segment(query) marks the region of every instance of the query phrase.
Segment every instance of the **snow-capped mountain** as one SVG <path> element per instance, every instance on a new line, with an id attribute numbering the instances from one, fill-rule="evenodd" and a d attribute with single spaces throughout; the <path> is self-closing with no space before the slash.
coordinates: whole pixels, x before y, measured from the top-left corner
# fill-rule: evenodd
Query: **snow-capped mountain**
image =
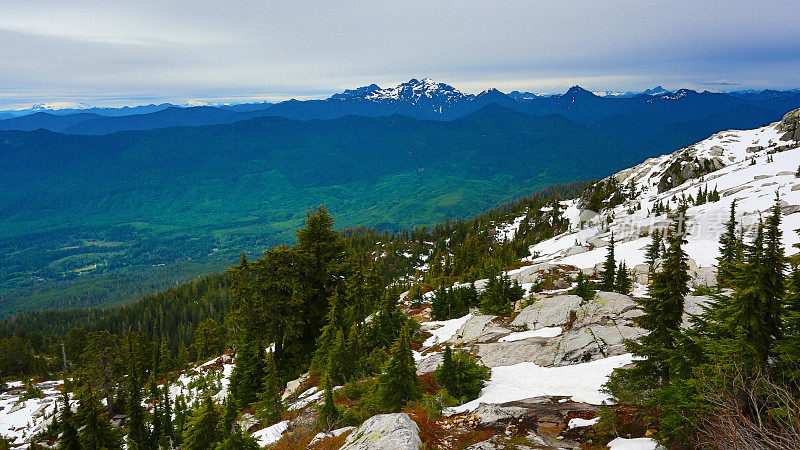
<path id="1" fill-rule="evenodd" d="M 670 91 L 668 91 L 661 86 L 660 85 L 653 88 L 647 89 L 646 90 L 642 92 L 642 94 L 654 96 L 667 94 Z"/>

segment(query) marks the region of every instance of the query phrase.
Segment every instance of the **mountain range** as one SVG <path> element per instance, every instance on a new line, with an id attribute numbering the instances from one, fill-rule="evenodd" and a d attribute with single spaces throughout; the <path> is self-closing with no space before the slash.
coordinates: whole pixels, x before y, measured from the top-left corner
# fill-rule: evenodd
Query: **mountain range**
<path id="1" fill-rule="evenodd" d="M 800 91 L 773 91 L 724 93 L 700 92 L 684 89 L 670 92 L 659 86 L 639 94 L 610 92 L 594 93 L 575 85 L 563 94 L 546 96 L 514 91 L 508 94 L 492 89 L 476 94 L 465 94 L 447 84 L 427 79 L 412 79 L 393 88 L 381 88 L 375 84 L 344 91 L 323 100 L 291 100 L 275 104 L 259 103 L 236 105 L 208 105 L 183 107 L 167 104 L 120 108 L 67 109 L 54 111 L 38 110 L 30 114 L 0 120 L 0 130 L 18 130 L 29 131 L 41 129 L 70 134 L 98 135 L 127 130 L 142 130 L 178 126 L 196 126 L 231 123 L 256 117 L 273 116 L 303 120 L 340 118 L 348 115 L 379 117 L 397 114 L 425 120 L 451 120 L 469 115 L 493 103 L 525 114 L 536 115 L 558 114 L 587 125 L 593 125 L 604 120 L 640 120 L 632 115 L 667 116 L 683 120 L 692 120 L 737 109 L 744 116 L 757 109 L 773 111 L 770 120 L 774 120 L 800 102 Z"/>

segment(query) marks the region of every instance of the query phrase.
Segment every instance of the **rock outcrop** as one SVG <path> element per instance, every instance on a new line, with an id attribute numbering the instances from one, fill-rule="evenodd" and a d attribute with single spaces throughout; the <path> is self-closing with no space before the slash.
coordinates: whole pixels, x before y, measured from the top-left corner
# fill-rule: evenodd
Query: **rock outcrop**
<path id="1" fill-rule="evenodd" d="M 575 295 L 564 295 L 538 300 L 523 309 L 517 317 L 512 323 L 513 326 L 525 326 L 530 330 L 535 330 L 541 328 L 555 326 L 559 326 L 569 322 L 572 314 L 576 314 L 584 300 L 580 297 Z"/>
<path id="2" fill-rule="evenodd" d="M 372 416 L 350 434 L 341 449 L 346 450 L 417 450 L 422 448 L 422 442 L 419 435 L 419 427 L 406 413 L 395 413 L 393 414 L 383 414 Z"/>
<path id="3" fill-rule="evenodd" d="M 781 136 L 781 140 L 786 141 L 800 141 L 800 109 L 796 109 L 791 111 L 785 115 L 778 125 L 778 130 L 786 132 Z"/>

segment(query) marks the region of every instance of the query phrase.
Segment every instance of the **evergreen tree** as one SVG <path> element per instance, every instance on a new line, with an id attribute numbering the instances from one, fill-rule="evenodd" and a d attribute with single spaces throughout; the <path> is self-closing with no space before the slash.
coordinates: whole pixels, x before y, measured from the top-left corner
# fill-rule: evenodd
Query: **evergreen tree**
<path id="1" fill-rule="evenodd" d="M 347 341 L 348 345 L 347 352 L 347 359 L 352 366 L 352 377 L 359 377 L 363 372 L 361 361 L 362 359 L 362 350 L 360 334 L 357 324 L 353 324 L 350 330 Z"/>
<path id="2" fill-rule="evenodd" d="M 172 368 L 171 355 L 167 342 L 166 338 L 162 336 L 162 338 L 159 350 L 159 368 L 158 373 L 163 375 L 167 373 Z"/>
<path id="3" fill-rule="evenodd" d="M 187 427 L 188 417 L 187 406 L 185 397 L 181 394 L 176 397 L 175 405 L 174 409 L 175 413 L 174 426 L 174 431 L 173 440 L 176 445 L 181 445 L 183 440 L 183 434 Z"/>
<path id="4" fill-rule="evenodd" d="M 768 261 L 767 253 L 769 245 L 765 246 L 764 225 L 759 223 L 753 242 L 745 247 L 745 262 L 741 264 L 732 283 L 734 292 L 731 298 L 720 302 L 723 311 L 719 314 L 727 331 L 727 336 L 740 344 L 735 347 L 728 346 L 727 353 L 735 353 L 737 358 L 749 365 L 744 368 L 752 371 L 756 365 L 764 367 L 775 339 L 780 335 L 780 330 L 775 328 L 775 322 L 781 319 L 773 317 L 776 308 L 780 312 L 779 299 L 774 297 L 774 287 L 771 283 L 772 271 L 777 264 L 773 261 Z M 782 254 L 781 248 L 771 250 L 773 255 Z"/>
<path id="5" fill-rule="evenodd" d="M 174 438 L 174 429 L 172 417 L 173 413 L 171 405 L 169 390 L 169 384 L 165 383 L 163 387 L 163 395 L 162 434 L 162 439 L 161 446 L 169 448 L 167 444 Z"/>
<path id="6" fill-rule="evenodd" d="M 512 281 L 506 274 L 502 274 L 498 277 L 494 277 L 490 278 L 483 293 L 481 295 L 481 300 L 480 309 L 484 314 L 507 315 L 513 313 L 514 303 L 523 297 L 524 291 L 516 280 Z"/>
<path id="7" fill-rule="evenodd" d="M 453 375 L 454 371 L 451 346 L 447 345 L 445 348 L 441 365 L 436 369 L 435 374 L 436 379 L 439 384 L 446 389 L 454 384 L 454 379 Z"/>
<path id="8" fill-rule="evenodd" d="M 571 294 L 577 295 L 585 300 L 590 300 L 594 298 L 595 294 L 596 287 L 594 283 L 590 281 L 582 271 L 579 272 L 576 278 L 577 286 L 570 291 Z"/>
<path id="9" fill-rule="evenodd" d="M 612 233 L 610 241 L 607 247 L 607 255 L 605 261 L 604 261 L 602 270 L 600 274 L 600 290 L 609 292 L 614 291 L 616 270 L 617 266 L 615 260 L 615 239 L 613 233 Z"/>
<path id="10" fill-rule="evenodd" d="M 628 272 L 625 262 L 624 261 L 620 263 L 617 273 L 615 277 L 615 287 L 614 291 L 620 293 L 625 294 L 629 294 L 632 288 L 632 281 Z"/>
<path id="11" fill-rule="evenodd" d="M 325 384 L 324 403 L 320 409 L 319 418 L 320 422 L 324 428 L 331 429 L 338 420 L 340 416 L 340 413 L 334 402 L 330 379 L 326 378 Z"/>
<path id="12" fill-rule="evenodd" d="M 79 431 L 79 439 L 81 448 L 87 450 L 100 450 L 104 449 L 111 450 L 121 448 L 121 441 L 116 431 L 112 428 L 105 411 L 94 391 L 91 384 L 87 384 L 78 408 L 77 415 L 80 419 L 82 427 Z"/>
<path id="13" fill-rule="evenodd" d="M 764 273 L 764 279 L 766 295 L 766 321 L 767 331 L 773 339 L 780 338 L 782 327 L 781 320 L 783 313 L 782 300 L 786 291 L 786 260 L 782 243 L 782 234 L 780 227 L 782 213 L 780 203 L 780 199 L 776 194 L 776 199 L 772 209 L 772 213 L 768 218 L 766 224 L 764 254 L 762 269 Z"/>
<path id="14" fill-rule="evenodd" d="M 450 314 L 450 301 L 447 289 L 446 289 L 444 281 L 442 279 L 432 301 L 431 314 L 431 320 L 444 320 L 452 318 Z"/>
<path id="15" fill-rule="evenodd" d="M 718 263 L 718 273 L 717 277 L 718 283 L 722 286 L 728 286 L 734 279 L 737 265 L 741 262 L 742 254 L 742 245 L 737 236 L 736 231 L 736 201 L 732 200 L 730 208 L 730 216 L 729 221 L 725 224 L 726 230 L 720 238 L 720 255 L 717 259 Z"/>
<path id="16" fill-rule="evenodd" d="M 274 355 L 271 351 L 265 358 L 265 372 L 261 391 L 258 395 L 259 400 L 256 406 L 260 418 L 268 422 L 279 420 L 283 411 L 283 406 L 280 395 L 281 386 L 279 381 L 275 362 Z"/>
<path id="17" fill-rule="evenodd" d="M 216 444 L 215 450 L 257 450 L 261 448 L 258 442 L 259 441 L 237 427 L 233 427 L 236 429 L 223 441 Z"/>
<path id="18" fill-rule="evenodd" d="M 128 425 L 128 448 L 135 449 L 142 449 L 146 448 L 148 435 L 145 425 L 144 418 L 144 410 L 141 404 L 141 391 L 138 380 L 133 372 L 128 375 L 127 407 Z"/>
<path id="19" fill-rule="evenodd" d="M 417 399 L 420 395 L 415 363 L 410 346 L 410 329 L 408 323 L 405 323 L 399 336 L 393 345 L 390 357 L 383 367 L 383 372 L 378 378 L 378 400 L 382 408 L 387 411 L 397 411 L 408 401 Z"/>
<path id="20" fill-rule="evenodd" d="M 236 406 L 236 402 L 229 393 L 223 403 L 223 413 L 221 417 L 219 427 L 220 439 L 224 440 L 231 436 L 235 432 L 238 427 L 236 425 L 236 420 L 238 416 L 238 411 Z"/>
<path id="21" fill-rule="evenodd" d="M 388 291 L 384 296 L 379 310 L 375 313 L 374 318 L 368 329 L 368 345 L 373 348 L 382 347 L 389 347 L 401 330 L 407 319 L 397 304 L 397 297 Z"/>
<path id="22" fill-rule="evenodd" d="M 800 267 L 795 266 L 789 278 L 789 293 L 785 298 L 785 302 L 783 312 L 783 326 L 782 335 L 777 345 L 778 369 L 783 378 L 796 385 L 800 384 L 800 371 L 797 370 L 800 366 Z"/>
<path id="23" fill-rule="evenodd" d="M 297 340 L 298 346 L 297 350 L 302 355 L 311 355 L 318 336 L 324 323 L 325 315 L 330 298 L 342 282 L 342 270 L 346 255 L 346 247 L 338 232 L 333 229 L 334 221 L 324 206 L 320 206 L 316 211 L 307 212 L 305 227 L 297 231 L 297 251 L 303 257 L 301 265 L 303 298 L 302 307 L 302 336 Z M 275 355 L 279 360 L 281 355 Z"/>
<path id="24" fill-rule="evenodd" d="M 449 347 L 446 347 L 444 359 L 442 364 L 435 372 L 436 379 L 447 391 L 450 395 L 463 401 L 468 401 L 478 397 L 484 385 L 484 382 L 489 379 L 490 372 L 487 367 L 479 364 L 462 352 L 453 355 Z"/>
<path id="25" fill-rule="evenodd" d="M 145 428 L 144 410 L 141 404 L 142 400 L 140 383 L 134 361 L 134 356 L 136 352 L 133 342 L 133 335 L 128 331 L 127 337 L 128 362 L 127 389 L 126 397 L 127 399 L 126 412 L 128 419 L 128 447 L 134 449 L 142 449 L 146 447 L 148 434 Z"/>
<path id="26" fill-rule="evenodd" d="M 343 383 L 350 378 L 354 370 L 354 365 L 349 356 L 347 344 L 344 331 L 340 329 L 337 332 L 336 339 L 331 350 L 332 352 L 327 370 L 328 378 L 332 379 L 334 383 Z"/>
<path id="27" fill-rule="evenodd" d="M 61 410 L 59 420 L 59 428 L 60 434 L 58 440 L 58 448 L 61 450 L 81 450 L 78 433 L 76 429 L 71 408 L 66 390 L 63 393 L 63 400 L 64 404 Z"/>
<path id="28" fill-rule="evenodd" d="M 638 343 L 630 341 L 629 348 L 634 354 L 643 358 L 634 362 L 635 366 L 631 371 L 634 377 L 643 380 L 650 380 L 657 387 L 663 386 L 668 382 L 670 375 L 669 361 L 676 346 L 675 337 L 680 330 L 684 308 L 685 295 L 689 292 L 688 283 L 690 279 L 688 272 L 687 256 L 682 247 L 686 242 L 684 232 L 685 209 L 680 209 L 673 220 L 672 233 L 668 238 L 669 245 L 664 256 L 663 270 L 655 274 L 649 288 L 650 298 L 636 300 L 645 314 L 636 319 L 642 327 L 651 332 L 642 337 Z"/>
<path id="29" fill-rule="evenodd" d="M 238 409 L 242 409 L 257 400 L 257 395 L 260 390 L 263 379 L 263 360 L 261 347 L 251 332 L 245 332 L 241 344 L 237 350 L 234 369 L 231 374 L 230 383 L 230 391 Z"/>
<path id="30" fill-rule="evenodd" d="M 219 406 L 214 403 L 210 394 L 205 394 L 199 407 L 193 412 L 188 420 L 187 426 L 183 434 L 183 444 L 181 448 L 189 450 L 206 450 L 213 447 L 219 440 L 219 431 L 218 426 L 222 413 Z"/>
<path id="31" fill-rule="evenodd" d="M 155 379 L 155 375 L 151 373 L 151 376 L 149 381 L 150 393 L 150 399 L 153 406 L 153 410 L 151 418 L 151 430 L 149 438 L 149 442 L 150 448 L 157 448 L 163 434 L 162 417 L 162 413 L 160 409 L 161 392 Z"/>
<path id="32" fill-rule="evenodd" d="M 661 234 L 658 229 L 654 229 L 651 238 L 651 242 L 648 246 L 646 250 L 645 257 L 645 262 L 648 266 L 650 272 L 652 272 L 655 268 L 656 261 L 661 257 Z"/>

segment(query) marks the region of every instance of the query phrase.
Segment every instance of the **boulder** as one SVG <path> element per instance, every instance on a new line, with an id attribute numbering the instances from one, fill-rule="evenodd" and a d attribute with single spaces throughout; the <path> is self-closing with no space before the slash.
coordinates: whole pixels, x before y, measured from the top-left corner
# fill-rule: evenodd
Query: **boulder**
<path id="1" fill-rule="evenodd" d="M 710 267 L 701 267 L 689 272 L 691 277 L 690 286 L 693 288 L 697 288 L 703 286 L 713 287 L 717 285 L 717 268 L 712 266 Z"/>
<path id="2" fill-rule="evenodd" d="M 498 404 L 487 404 L 481 403 L 473 413 L 478 420 L 481 426 L 486 427 L 504 427 L 516 419 L 519 419 L 526 416 L 530 410 L 519 406 L 505 406 Z"/>
<path id="3" fill-rule="evenodd" d="M 619 315 L 625 312 L 638 307 L 637 303 L 629 296 L 619 293 L 598 291 L 592 301 L 602 306 L 607 310 L 615 314 Z"/>
<path id="4" fill-rule="evenodd" d="M 569 248 L 564 252 L 563 256 L 565 257 L 579 254 L 584 253 L 589 251 L 591 250 L 587 247 L 578 245 Z"/>
<path id="5" fill-rule="evenodd" d="M 628 339 L 637 339 L 646 333 L 642 328 L 626 326 L 591 325 L 577 330 L 572 330 L 563 337 L 552 365 L 566 365 L 580 363 L 627 353 L 623 342 Z"/>
<path id="6" fill-rule="evenodd" d="M 587 240 L 587 243 L 593 247 L 597 248 L 604 247 L 608 245 L 608 241 L 605 240 L 598 237 L 594 237 Z"/>
<path id="7" fill-rule="evenodd" d="M 416 366 L 417 370 L 416 372 L 418 376 L 433 372 L 440 366 L 443 361 L 443 353 L 434 353 L 416 362 Z"/>
<path id="8" fill-rule="evenodd" d="M 635 282 L 643 285 L 649 282 L 649 264 L 637 264 L 633 269 L 632 277 Z"/>
<path id="9" fill-rule="evenodd" d="M 468 344 L 493 341 L 504 335 L 508 334 L 508 330 L 496 325 L 492 321 L 497 316 L 487 315 L 475 315 L 469 319 L 458 329 L 449 342 L 456 344 Z"/>
<path id="10" fill-rule="evenodd" d="M 286 387 L 281 397 L 283 401 L 292 395 L 296 393 L 297 389 L 309 378 L 310 374 L 307 372 L 299 377 L 286 383 Z"/>
<path id="11" fill-rule="evenodd" d="M 702 296 L 686 295 L 684 303 L 684 312 L 681 327 L 685 329 L 691 327 L 691 320 L 690 322 L 691 315 L 698 315 L 704 312 L 703 307 L 709 304 L 713 299 L 709 296 Z"/>
<path id="12" fill-rule="evenodd" d="M 356 428 L 353 426 L 347 426 L 330 431 L 326 432 L 320 432 L 309 442 L 308 446 L 312 447 L 316 444 L 326 439 L 337 437 L 344 433 Z"/>
<path id="13" fill-rule="evenodd" d="M 800 141 L 800 109 L 796 109 L 786 114 L 778 125 L 777 129 L 786 133 L 780 139 L 784 141 Z"/>
<path id="14" fill-rule="evenodd" d="M 419 436 L 419 427 L 406 413 L 394 413 L 392 414 L 381 414 L 373 416 L 368 419 L 348 436 L 341 450 L 416 450 L 422 448 L 422 442 Z"/>
<path id="15" fill-rule="evenodd" d="M 526 326 L 529 330 L 533 330 L 546 327 L 562 325 L 570 321 L 570 312 L 575 311 L 576 313 L 583 301 L 581 297 L 574 295 L 562 295 L 554 297 L 538 300 L 533 303 L 522 310 L 512 323 L 513 326 Z"/>
<path id="16" fill-rule="evenodd" d="M 558 346 L 560 339 L 536 338 L 527 338 L 529 339 L 509 342 L 498 342 L 482 344 L 477 346 L 477 357 L 481 363 L 489 367 L 507 366 L 524 362 L 533 362 L 541 366 L 546 366 L 552 363 L 554 352 Z"/>

